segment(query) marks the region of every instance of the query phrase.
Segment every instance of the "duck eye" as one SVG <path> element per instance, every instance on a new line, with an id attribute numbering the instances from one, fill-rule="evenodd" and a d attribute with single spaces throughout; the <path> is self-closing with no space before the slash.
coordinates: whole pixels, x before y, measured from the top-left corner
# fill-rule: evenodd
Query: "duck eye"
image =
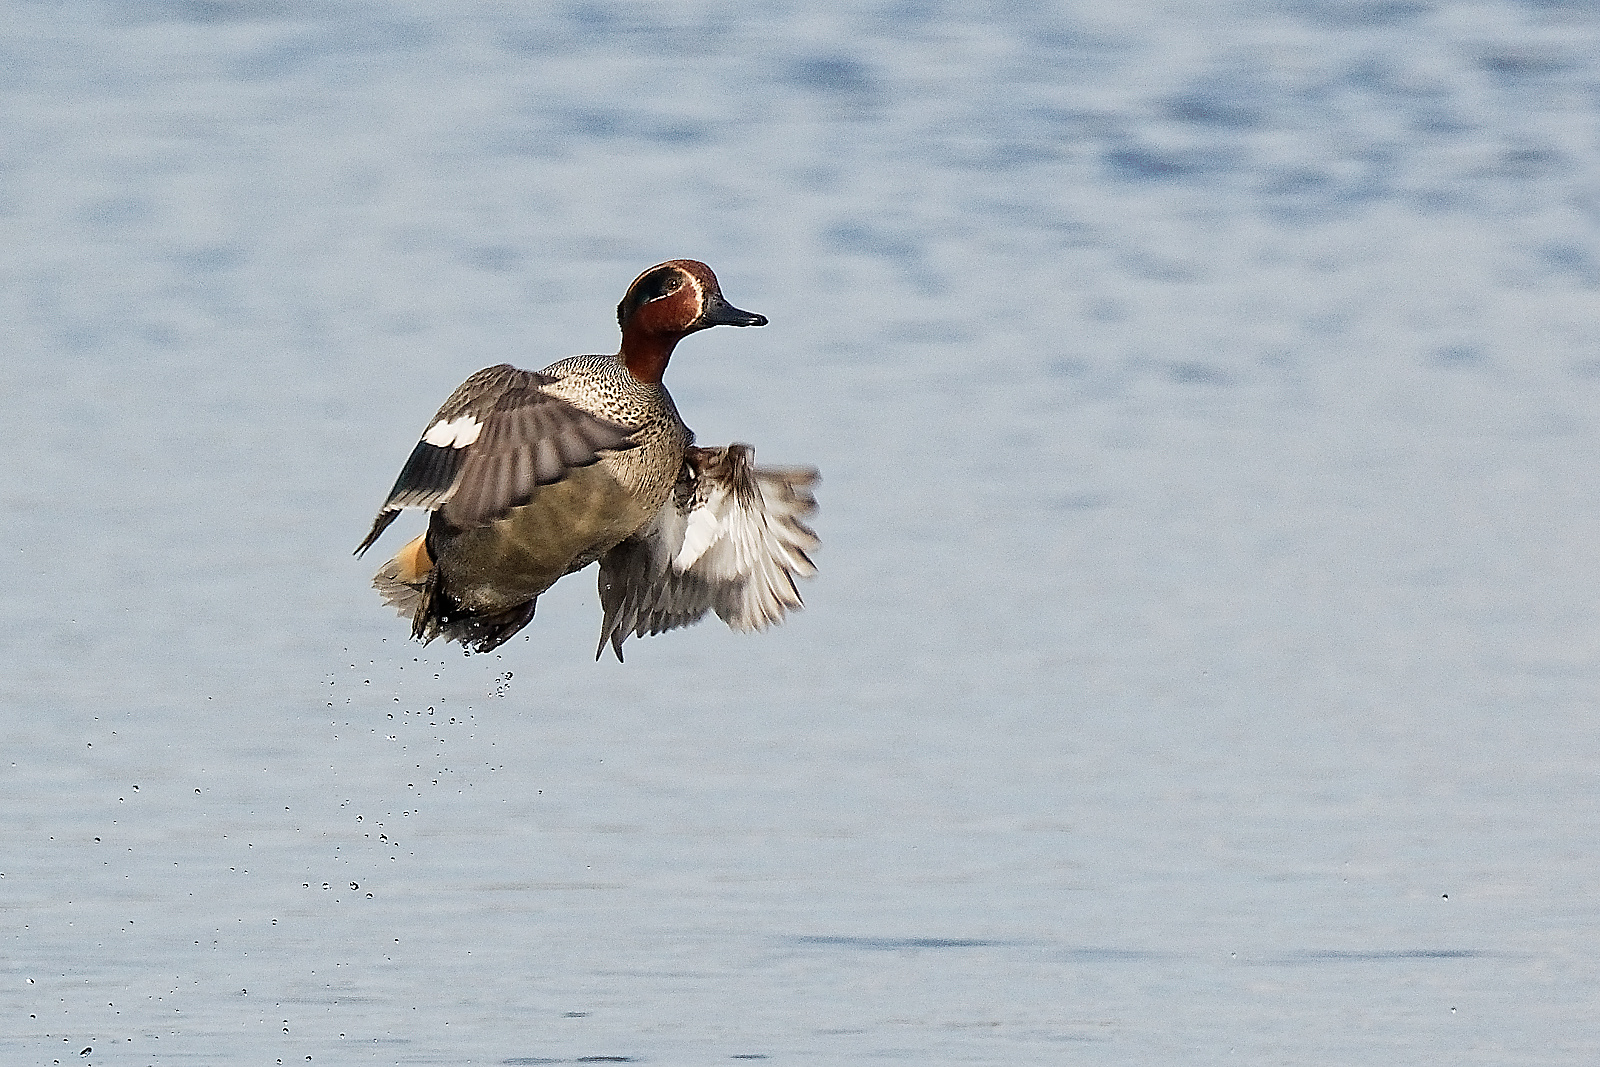
<path id="1" fill-rule="evenodd" d="M 680 278 L 675 275 L 670 275 L 661 283 L 661 291 L 663 295 L 668 295 L 677 291 L 681 288 L 682 283 Z"/>

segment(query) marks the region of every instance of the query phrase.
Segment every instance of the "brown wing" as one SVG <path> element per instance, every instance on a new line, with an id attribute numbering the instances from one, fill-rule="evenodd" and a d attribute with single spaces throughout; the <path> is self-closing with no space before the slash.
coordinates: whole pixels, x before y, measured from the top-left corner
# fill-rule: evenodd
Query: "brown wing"
<path id="1" fill-rule="evenodd" d="M 530 501 L 538 487 L 560 481 L 570 470 L 594 464 L 603 452 L 623 450 L 635 446 L 626 427 L 601 419 L 542 391 L 555 378 L 500 364 L 480 371 L 465 381 L 441 407 L 407 461 L 357 554 L 362 554 L 405 507 L 439 510 L 450 524 L 464 530 L 483 525 Z"/>

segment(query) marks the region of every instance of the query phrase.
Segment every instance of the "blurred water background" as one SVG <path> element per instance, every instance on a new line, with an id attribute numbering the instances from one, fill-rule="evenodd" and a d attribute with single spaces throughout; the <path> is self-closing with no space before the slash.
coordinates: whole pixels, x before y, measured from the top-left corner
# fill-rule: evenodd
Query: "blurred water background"
<path id="1" fill-rule="evenodd" d="M 1227 3 L 453 3 L 284 0 L 0 2 L 0 402 L 5 628 L 0 634 L 0 1058 L 9 1063 L 709 1064 L 1592 1063 L 1600 1056 L 1600 735 L 1594 705 L 1600 674 L 1600 10 L 1584 0 L 1243 0 Z M 436 404 L 473 369 L 615 349 L 614 303 L 640 268 L 679 255 L 711 262 L 732 302 L 771 316 L 768 329 L 700 334 L 680 347 L 667 381 L 702 442 L 753 441 L 763 462 L 821 466 L 821 575 L 789 625 L 751 639 L 712 624 L 630 645 L 627 665 L 592 661 L 599 620 L 591 571 L 550 593 L 525 636 L 482 658 L 415 644 L 367 586 L 397 533 L 364 562 L 349 555 Z"/>

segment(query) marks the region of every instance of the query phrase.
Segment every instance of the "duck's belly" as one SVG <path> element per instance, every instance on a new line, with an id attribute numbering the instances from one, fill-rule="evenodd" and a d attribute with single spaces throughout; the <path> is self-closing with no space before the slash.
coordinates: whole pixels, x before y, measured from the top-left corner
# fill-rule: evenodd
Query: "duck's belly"
<path id="1" fill-rule="evenodd" d="M 559 482 L 540 488 L 531 504 L 513 510 L 506 518 L 458 535 L 441 554 L 439 565 L 452 596 L 465 607 L 479 612 L 498 612 L 523 604 L 544 592 L 562 576 L 589 564 L 642 527 L 654 514 L 655 509 L 625 488 L 602 463 L 573 472 Z"/>

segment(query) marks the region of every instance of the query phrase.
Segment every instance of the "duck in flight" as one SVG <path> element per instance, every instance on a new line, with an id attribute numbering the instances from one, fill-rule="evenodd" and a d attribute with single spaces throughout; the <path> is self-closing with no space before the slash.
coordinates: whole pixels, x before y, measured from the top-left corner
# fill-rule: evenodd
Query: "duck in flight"
<path id="1" fill-rule="evenodd" d="M 597 562 L 603 619 L 597 658 L 609 643 L 620 662 L 624 640 L 690 625 L 713 611 L 736 631 L 763 630 L 802 605 L 794 579 L 816 574 L 808 553 L 820 543 L 805 521 L 816 509 L 814 467 L 756 468 L 752 446 L 697 447 L 661 379 L 675 347 L 686 335 L 715 326 L 766 326 L 767 318 L 729 305 L 708 265 L 680 258 L 651 267 L 634 280 L 616 311 L 623 336 L 617 355 L 575 355 L 535 373 L 500 364 L 474 373 L 444 402 L 416 445 L 356 555 L 364 554 L 405 507 L 430 511 L 429 527 L 379 570 L 373 582 L 385 601 L 412 622 L 412 635 L 425 643 L 442 636 L 480 653 L 501 645 L 533 619 L 537 598 L 560 578 Z"/>

